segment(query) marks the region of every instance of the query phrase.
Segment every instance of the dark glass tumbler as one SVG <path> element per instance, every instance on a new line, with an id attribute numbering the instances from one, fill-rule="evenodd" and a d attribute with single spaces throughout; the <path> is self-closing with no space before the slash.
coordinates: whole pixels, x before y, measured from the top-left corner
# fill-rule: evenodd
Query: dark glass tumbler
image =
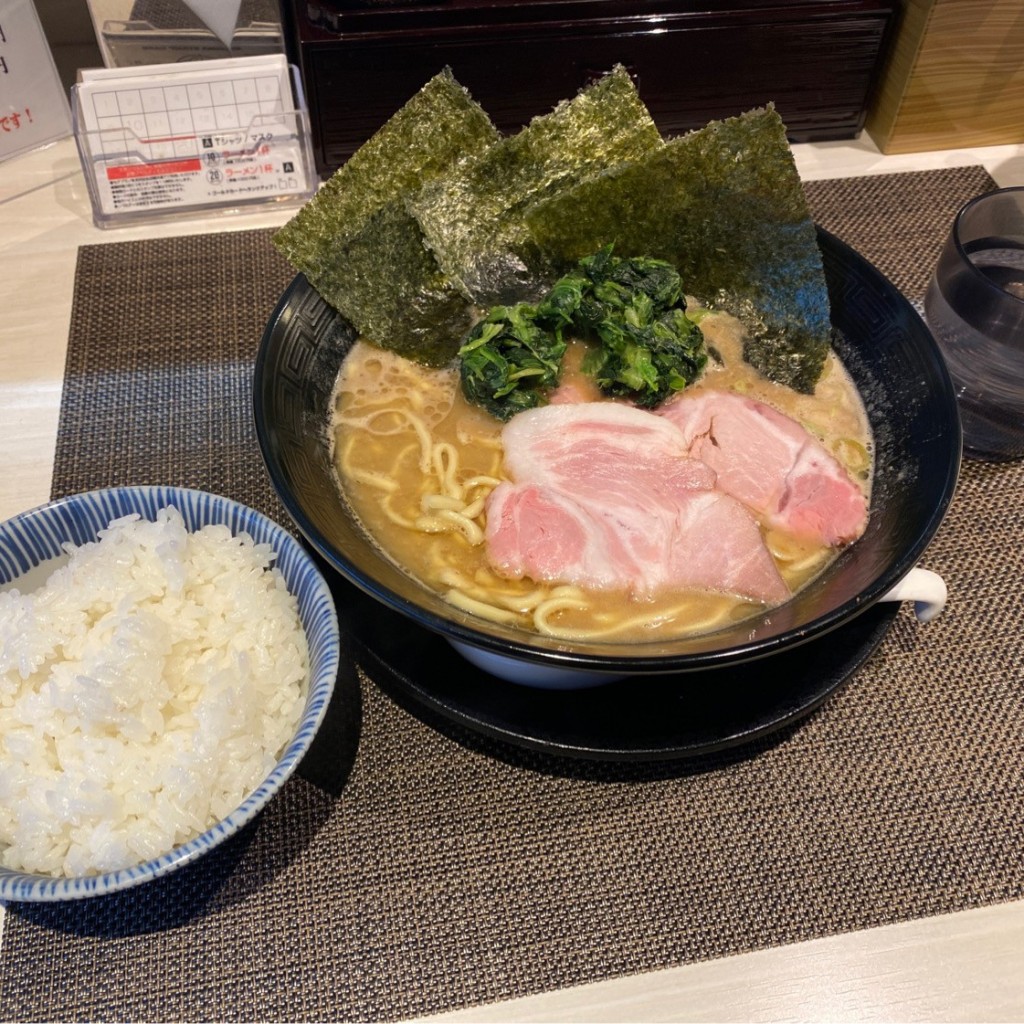
<path id="1" fill-rule="evenodd" d="M 924 304 L 926 320 L 941 349 L 955 385 L 963 429 L 965 456 L 995 461 L 1024 457 L 1024 187 L 1012 187 L 990 192 L 972 199 L 959 210 L 941 253 Z"/>

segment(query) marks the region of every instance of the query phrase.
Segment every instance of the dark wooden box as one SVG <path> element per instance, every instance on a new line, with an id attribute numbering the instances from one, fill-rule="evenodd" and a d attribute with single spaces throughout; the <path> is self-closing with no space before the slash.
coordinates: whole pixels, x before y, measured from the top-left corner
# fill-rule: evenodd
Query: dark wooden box
<path id="1" fill-rule="evenodd" d="M 773 100 L 794 141 L 852 138 L 862 129 L 898 0 L 510 0 L 346 0 L 283 0 L 285 34 L 290 58 L 300 67 L 309 108 L 318 170 L 327 176 L 433 75 L 447 65 L 503 130 L 511 133 L 619 62 L 628 68 L 663 134 L 668 137 Z"/>

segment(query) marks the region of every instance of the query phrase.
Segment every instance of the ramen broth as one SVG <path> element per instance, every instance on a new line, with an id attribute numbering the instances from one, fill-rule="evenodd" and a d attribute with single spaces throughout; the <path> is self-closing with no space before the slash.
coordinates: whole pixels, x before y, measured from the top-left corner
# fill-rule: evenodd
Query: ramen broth
<path id="1" fill-rule="evenodd" d="M 348 354 L 337 380 L 332 427 L 335 463 L 343 492 L 367 532 L 394 563 L 459 607 L 489 619 L 568 639 L 623 641 L 663 640 L 719 629 L 765 610 L 762 604 L 708 591 L 671 591 L 640 599 L 621 592 L 587 591 L 575 586 L 502 578 L 489 567 L 484 540 L 485 500 L 503 478 L 502 423 L 463 398 L 456 369 L 433 370 L 361 341 Z M 833 352 L 813 395 L 804 395 L 764 379 L 742 359 L 743 328 L 739 321 L 723 313 L 708 313 L 699 321 L 712 357 L 703 376 L 687 393 L 709 388 L 736 391 L 768 404 L 801 423 L 831 451 L 867 495 L 871 478 L 871 437 L 867 418 L 855 385 Z M 794 593 L 822 571 L 839 553 L 833 548 L 806 545 L 779 531 L 767 530 L 764 538 L 786 582 Z M 585 397 L 596 397 L 596 388 L 577 368 L 586 346 L 574 341 L 567 354 L 561 385 Z"/>

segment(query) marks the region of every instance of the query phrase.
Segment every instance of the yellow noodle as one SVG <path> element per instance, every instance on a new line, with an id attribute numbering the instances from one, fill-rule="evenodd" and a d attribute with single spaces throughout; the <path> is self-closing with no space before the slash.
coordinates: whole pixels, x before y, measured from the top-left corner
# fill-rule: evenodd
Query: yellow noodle
<path id="1" fill-rule="evenodd" d="M 700 602 L 695 598 L 669 609 L 633 616 L 628 619 L 614 621 L 603 627 L 565 631 L 566 636 L 572 635 L 580 639 L 605 640 L 619 636 L 640 635 L 670 623 L 685 624 L 685 633 L 690 634 L 709 632 L 728 621 L 734 608 L 730 606 L 723 606 L 707 612 L 700 618 L 693 618 L 693 612 Z M 607 623 L 610 616 L 604 615 L 594 618 Z"/>
<path id="2" fill-rule="evenodd" d="M 376 489 L 390 493 L 394 493 L 399 490 L 399 485 L 392 472 L 390 477 L 380 473 L 362 469 L 354 464 L 352 460 L 352 451 L 356 439 L 354 435 L 348 438 L 339 457 L 344 474 L 358 481 Z"/>
<path id="3" fill-rule="evenodd" d="M 480 497 L 461 508 L 461 514 L 470 519 L 475 519 L 483 513 L 485 504 L 485 497 Z"/>
<path id="4" fill-rule="evenodd" d="M 772 529 L 765 534 L 765 543 L 770 553 L 776 561 L 789 562 L 804 558 L 812 548 L 806 542 L 802 542 L 792 535 L 782 530 Z M 813 550 L 817 550 L 816 546 Z"/>
<path id="5" fill-rule="evenodd" d="M 440 515 L 421 515 L 414 520 L 413 527 L 417 531 L 430 534 L 447 533 L 451 532 L 452 524 L 442 519 Z"/>
<path id="6" fill-rule="evenodd" d="M 484 539 L 484 533 L 478 525 L 458 512 L 450 510 L 442 509 L 432 515 L 419 517 L 414 523 L 414 528 L 427 533 L 458 532 L 472 545 L 476 546 L 482 543 Z"/>
<path id="7" fill-rule="evenodd" d="M 492 489 L 497 486 L 503 481 L 496 476 L 483 474 L 471 477 L 462 484 L 467 489 L 472 489 L 476 487 L 488 487 Z"/>
<path id="8" fill-rule="evenodd" d="M 383 497 L 379 503 L 382 511 L 388 520 L 393 523 L 408 529 L 416 529 L 416 525 L 414 520 L 401 514 L 394 509 L 391 504 L 391 500 L 393 496 L 389 494 Z"/>
<path id="9" fill-rule="evenodd" d="M 425 535 L 424 562 L 427 569 L 427 578 L 433 581 L 440 581 L 441 576 L 450 566 L 452 555 L 449 534 L 444 533 Z"/>
<path id="10" fill-rule="evenodd" d="M 362 416 L 356 417 L 345 415 L 339 415 L 335 421 L 339 426 L 361 429 L 369 433 L 381 436 L 391 436 L 403 431 L 408 423 L 403 411 L 387 408 L 382 409 L 374 409 Z M 392 426 L 373 425 L 384 416 L 389 416 L 398 421 Z"/>
<path id="11" fill-rule="evenodd" d="M 412 455 L 416 454 L 418 463 L 418 458 L 419 446 L 418 442 L 413 442 L 400 449 L 394 459 L 392 467 L 392 472 L 397 474 L 400 466 L 404 462 Z"/>
<path id="12" fill-rule="evenodd" d="M 382 416 L 389 415 L 405 421 L 406 425 L 412 429 L 418 438 L 421 452 L 420 467 L 424 473 L 429 472 L 431 465 L 431 456 L 433 444 L 430 434 L 422 419 L 404 408 L 398 409 L 381 409 L 372 411 L 364 416 L 356 418 L 345 416 L 336 416 L 336 422 L 341 425 L 361 428 L 372 434 L 383 436 L 392 436 L 401 432 L 403 428 L 401 423 L 390 429 L 372 425 Z"/>
<path id="13" fill-rule="evenodd" d="M 557 627 L 547 622 L 545 631 L 566 638 L 605 640 L 624 635 L 637 636 L 668 623 L 685 624 L 687 634 L 709 632 L 729 621 L 736 606 L 722 603 L 705 611 L 698 619 L 695 614 L 703 604 L 703 595 L 694 594 L 673 607 L 638 614 L 624 619 L 609 611 L 596 613 L 592 618 L 596 625 L 589 627 Z M 562 586 L 552 591 L 552 596 L 541 612 L 547 616 L 570 610 L 585 610 L 589 607 L 584 590 L 571 586 Z M 744 605 L 744 617 L 749 616 L 752 607 L 749 603 Z"/>
<path id="14" fill-rule="evenodd" d="M 439 582 L 446 586 L 457 589 L 469 590 L 471 586 L 468 582 L 464 574 L 457 569 L 453 567 L 446 565 L 438 573 L 438 578 Z"/>
<path id="15" fill-rule="evenodd" d="M 498 581 L 492 576 L 481 580 L 481 573 L 477 572 L 471 580 L 464 572 L 452 566 L 446 566 L 439 575 L 439 579 L 443 584 L 463 591 L 482 600 L 501 597 L 506 598 L 514 597 L 517 592 L 515 588 L 516 584 L 502 585 L 503 581 Z"/>
<path id="16" fill-rule="evenodd" d="M 442 584 L 459 590 L 476 599 L 494 604 L 525 614 L 529 612 L 549 596 L 549 588 L 539 587 L 527 592 L 510 590 L 486 584 L 475 584 L 457 570 L 448 567 L 440 572 L 438 578 Z"/>
<path id="17" fill-rule="evenodd" d="M 420 443 L 421 455 L 419 462 L 421 470 L 425 473 L 429 472 L 432 461 L 433 442 L 428 430 L 421 419 L 413 416 L 406 411 L 410 424 L 416 432 Z"/>
<path id="18" fill-rule="evenodd" d="M 462 500 L 443 494 L 427 494 L 422 497 L 420 504 L 422 511 L 428 512 L 440 509 L 462 511 L 466 506 Z"/>
<path id="19" fill-rule="evenodd" d="M 458 453 L 448 445 L 436 445 L 431 460 L 438 476 L 442 478 L 442 485 L 446 493 L 442 494 L 433 493 L 425 495 L 421 498 L 421 510 L 426 513 L 442 510 L 458 513 L 464 519 L 473 520 L 482 514 L 486 496 L 480 496 L 468 503 L 464 500 L 466 491 L 489 482 L 491 478 L 477 477 L 470 480 L 469 484 L 460 484 L 455 480 L 458 464 Z"/>
<path id="20" fill-rule="evenodd" d="M 523 593 L 490 592 L 484 591 L 476 593 L 481 600 L 488 600 L 500 606 L 524 615 L 529 614 L 544 601 L 549 599 L 549 592 L 542 588 Z"/>
<path id="21" fill-rule="evenodd" d="M 348 435 L 340 429 L 336 429 L 334 435 L 334 450 L 337 458 L 341 461 L 350 456 L 355 440 L 355 435 Z M 344 469 L 344 464 L 338 468 Z"/>
<path id="22" fill-rule="evenodd" d="M 477 600 L 457 590 L 449 590 L 445 595 L 446 600 L 465 611 L 483 618 L 503 624 L 516 624 L 521 618 L 514 613 Z"/>
<path id="23" fill-rule="evenodd" d="M 499 451 L 503 451 L 500 433 L 496 430 L 490 433 L 479 433 L 467 428 L 461 423 L 456 426 L 455 435 L 460 444 L 470 447 L 483 447 Z"/>
<path id="24" fill-rule="evenodd" d="M 540 603 L 533 611 L 533 620 L 534 626 L 539 632 L 558 637 L 571 637 L 586 636 L 590 634 L 560 629 L 550 623 L 550 618 L 559 612 L 569 610 L 584 610 L 589 606 L 587 601 L 568 596 L 552 597 Z"/>
<path id="25" fill-rule="evenodd" d="M 400 488 L 395 480 L 373 472 L 359 469 L 349 464 L 346 469 L 346 473 L 353 479 L 374 488 L 390 493 L 396 493 Z"/>
<path id="26" fill-rule="evenodd" d="M 457 476 L 459 464 L 459 455 L 454 446 L 448 443 L 440 442 L 434 445 L 431 455 L 431 464 L 435 474 L 438 478 L 445 493 L 454 497 L 462 499 L 463 489 L 457 480 Z"/>
<path id="27" fill-rule="evenodd" d="M 672 621 L 685 622 L 687 632 L 698 633 L 709 632 L 723 624 L 728 620 L 732 606 L 720 606 L 715 610 L 707 610 L 701 618 L 691 614 L 687 616 L 686 611 L 694 607 L 698 603 L 694 601 L 682 606 L 665 617 L 666 621 Z"/>
<path id="28" fill-rule="evenodd" d="M 778 564 L 783 575 L 791 585 L 802 582 L 802 578 L 812 569 L 825 563 L 831 556 L 831 549 L 806 544 L 780 531 L 768 531 L 766 538 L 766 546 Z"/>
<path id="29" fill-rule="evenodd" d="M 525 593 L 516 595 L 510 594 L 506 595 L 500 594 L 494 595 L 494 599 L 504 606 L 517 611 L 525 615 L 531 612 L 548 597 L 548 592 L 543 587 Z"/>
<path id="30" fill-rule="evenodd" d="M 830 551 L 819 551 L 810 552 L 805 558 L 788 563 L 785 568 L 788 574 L 792 577 L 798 578 L 802 575 L 819 566 L 823 566 L 825 562 L 830 556 Z"/>

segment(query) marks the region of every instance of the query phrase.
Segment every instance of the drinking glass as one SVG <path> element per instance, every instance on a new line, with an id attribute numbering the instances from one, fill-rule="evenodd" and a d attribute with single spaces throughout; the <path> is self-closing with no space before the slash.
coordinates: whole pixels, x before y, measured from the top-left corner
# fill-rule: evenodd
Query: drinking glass
<path id="1" fill-rule="evenodd" d="M 981 195 L 967 202 L 957 214 L 939 258 L 924 303 L 926 320 L 942 351 L 956 389 L 963 430 L 965 456 L 997 461 L 1024 457 L 1024 187 L 1010 187 Z"/>

